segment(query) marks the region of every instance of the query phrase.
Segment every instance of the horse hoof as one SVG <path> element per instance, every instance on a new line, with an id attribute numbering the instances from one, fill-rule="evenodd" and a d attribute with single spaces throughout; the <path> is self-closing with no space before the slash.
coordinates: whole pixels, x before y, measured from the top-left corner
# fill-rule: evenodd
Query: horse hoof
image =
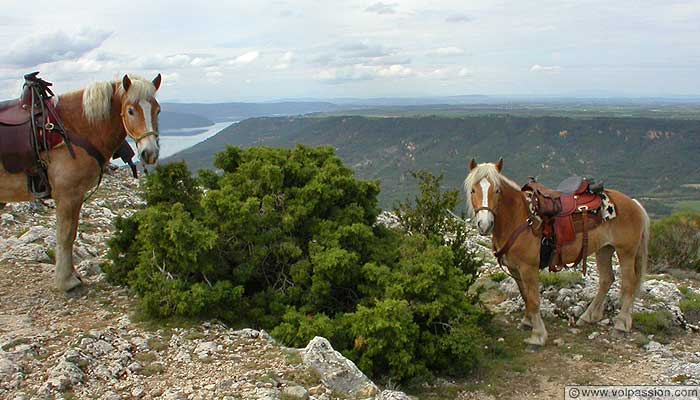
<path id="1" fill-rule="evenodd" d="M 611 335 L 615 338 L 624 338 L 628 336 L 629 332 L 621 331 L 623 330 L 613 329 L 611 333 Z"/>
<path id="2" fill-rule="evenodd" d="M 68 293 L 75 290 L 83 285 L 82 278 L 77 275 L 71 275 L 71 277 L 57 284 L 57 288 L 62 291 Z"/>
<path id="3" fill-rule="evenodd" d="M 620 318 L 615 321 L 614 328 L 617 331 L 624 332 L 622 333 L 627 333 L 631 331 L 631 327 L 632 323 L 631 318 L 627 320 L 623 319 L 624 318 Z"/>
<path id="4" fill-rule="evenodd" d="M 533 328 L 532 325 L 529 325 L 524 323 L 520 323 L 519 328 L 524 331 L 532 331 Z"/>
<path id="5" fill-rule="evenodd" d="M 528 344 L 526 347 L 526 351 L 532 353 L 538 353 L 542 348 L 542 346 L 540 345 L 532 344 Z"/>

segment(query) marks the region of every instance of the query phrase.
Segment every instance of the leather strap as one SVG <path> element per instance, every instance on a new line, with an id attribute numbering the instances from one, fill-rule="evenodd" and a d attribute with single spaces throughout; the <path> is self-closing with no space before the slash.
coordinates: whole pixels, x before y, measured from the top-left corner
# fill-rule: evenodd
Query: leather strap
<path id="1" fill-rule="evenodd" d="M 519 236 L 529 228 L 532 224 L 532 221 L 529 217 L 527 220 L 512 232 L 507 241 L 505 245 L 498 251 L 494 242 L 493 246 L 494 250 L 494 254 L 500 267 L 502 264 L 502 259 L 507 252 L 508 252 L 515 242 Z"/>
<path id="2" fill-rule="evenodd" d="M 104 156 L 87 140 L 67 130 L 66 129 L 65 133 L 71 143 L 77 145 L 81 147 L 92 157 L 96 160 L 101 168 L 103 168 L 106 162 Z"/>

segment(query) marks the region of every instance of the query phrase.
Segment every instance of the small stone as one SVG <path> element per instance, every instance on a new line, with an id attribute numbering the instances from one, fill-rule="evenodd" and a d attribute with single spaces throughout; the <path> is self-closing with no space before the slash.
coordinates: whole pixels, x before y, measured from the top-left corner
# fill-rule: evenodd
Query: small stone
<path id="1" fill-rule="evenodd" d="M 3 225 L 9 225 L 17 223 L 13 215 L 8 213 L 3 213 L 0 217 L 0 223 Z"/>
<path id="2" fill-rule="evenodd" d="M 559 338 L 558 338 L 553 341 L 553 342 L 556 346 L 560 347 L 564 345 L 564 343 L 563 339 Z"/>
<path id="3" fill-rule="evenodd" d="M 583 359 L 583 355 L 578 354 L 574 354 L 573 357 L 574 361 L 579 361 Z"/>
<path id="4" fill-rule="evenodd" d="M 602 320 L 598 323 L 601 325 L 605 326 L 610 324 L 610 319 L 607 318 Z"/>
<path id="5" fill-rule="evenodd" d="M 316 385 L 318 386 L 311 387 L 308 391 L 309 394 L 315 396 L 325 393 L 326 391 L 325 387 L 322 385 Z"/>
<path id="6" fill-rule="evenodd" d="M 308 400 L 309 398 L 309 393 L 304 387 L 295 385 L 296 386 L 288 386 L 282 390 L 282 396 L 289 399 L 293 399 Z"/>
<path id="7" fill-rule="evenodd" d="M 410 397 L 404 393 L 400 391 L 387 390 L 383 390 L 378 397 L 379 400 L 410 400 Z"/>
<path id="8" fill-rule="evenodd" d="M 144 389 L 140 387 L 135 387 L 131 392 L 132 397 L 138 399 L 144 396 L 146 393 Z"/>
<path id="9" fill-rule="evenodd" d="M 600 332 L 594 331 L 596 332 L 592 332 L 588 337 L 588 339 L 593 340 L 600 335 Z"/>
<path id="10" fill-rule="evenodd" d="M 101 396 L 101 400 L 121 400 L 121 396 L 117 393 L 112 391 L 107 391 L 109 392 L 104 393 L 102 397 Z"/>

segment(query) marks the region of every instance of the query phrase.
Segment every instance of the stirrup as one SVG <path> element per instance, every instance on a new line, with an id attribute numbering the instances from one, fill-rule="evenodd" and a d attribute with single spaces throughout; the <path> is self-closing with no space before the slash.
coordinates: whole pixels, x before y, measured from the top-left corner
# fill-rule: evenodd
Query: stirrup
<path id="1" fill-rule="evenodd" d="M 43 199 L 50 198 L 51 194 L 51 187 L 48 180 L 45 170 L 39 169 L 35 175 L 27 175 L 27 185 L 29 191 L 35 199 Z"/>

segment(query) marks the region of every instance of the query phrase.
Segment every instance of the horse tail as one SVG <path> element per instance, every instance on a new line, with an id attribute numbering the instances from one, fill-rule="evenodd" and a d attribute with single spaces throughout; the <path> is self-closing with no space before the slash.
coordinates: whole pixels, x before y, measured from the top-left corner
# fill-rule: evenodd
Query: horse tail
<path id="1" fill-rule="evenodd" d="M 641 237 L 635 260 L 635 273 L 637 280 L 637 289 L 639 288 L 647 271 L 648 261 L 648 249 L 650 237 L 650 224 L 651 226 L 650 218 L 642 205 L 636 200 L 634 200 L 640 208 L 641 212 L 642 212 L 643 222 Z"/>

